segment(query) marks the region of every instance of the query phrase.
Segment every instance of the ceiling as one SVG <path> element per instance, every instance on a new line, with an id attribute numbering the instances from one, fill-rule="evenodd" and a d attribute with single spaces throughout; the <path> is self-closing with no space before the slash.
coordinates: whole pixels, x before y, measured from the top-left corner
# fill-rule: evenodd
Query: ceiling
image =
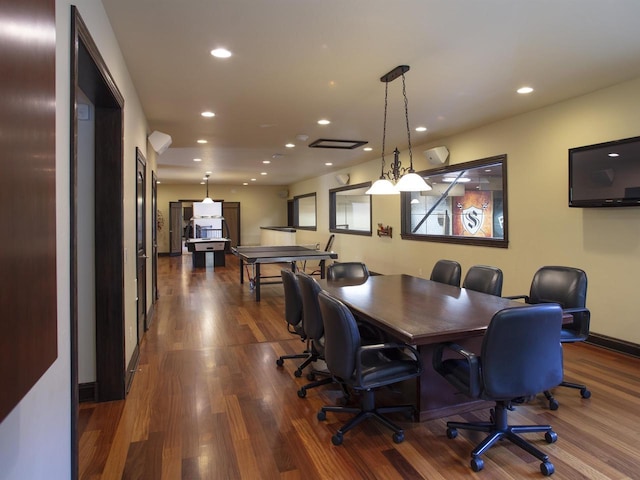
<path id="1" fill-rule="evenodd" d="M 158 158 L 158 179 L 164 183 L 199 183 L 207 170 L 211 172 L 210 184 L 284 185 L 381 157 L 385 85 L 379 78 L 400 64 L 411 66 L 405 77 L 412 145 L 419 146 L 494 121 L 542 107 L 640 76 L 640 2 L 636 0 L 393 0 L 102 0 L 121 48 L 150 127 L 173 137 L 171 147 Z M 386 151 L 408 148 L 401 78 L 389 83 Z M 309 143 L 319 139 L 365 140 L 372 151 L 309 148 Z M 216 59 L 209 52 L 220 46 L 231 50 L 233 57 Z M 518 95 L 515 89 L 527 85 L 536 89 L 530 95 Z M 206 109 L 215 113 L 213 119 L 200 116 Z M 330 125 L 317 125 L 320 118 L 330 119 Z M 415 132 L 417 126 L 427 127 L 427 132 Z M 414 157 L 422 155 L 422 148 L 414 149 Z M 206 139 L 207 145 L 197 145 L 197 139 Z"/>

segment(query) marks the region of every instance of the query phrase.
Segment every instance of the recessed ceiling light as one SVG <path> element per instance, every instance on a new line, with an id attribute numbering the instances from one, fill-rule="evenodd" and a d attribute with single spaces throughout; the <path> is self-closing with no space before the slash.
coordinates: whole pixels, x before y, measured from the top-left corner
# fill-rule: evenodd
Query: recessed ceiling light
<path id="1" fill-rule="evenodd" d="M 331 123 L 329 120 L 325 119 L 321 119 L 316 122 L 320 125 L 327 125 Z"/>
<path id="2" fill-rule="evenodd" d="M 205 184 L 205 181 L 201 181 L 200 184 L 203 185 Z"/>
<path id="3" fill-rule="evenodd" d="M 248 185 L 248 182 L 242 182 L 244 183 L 241 185 L 246 186 Z"/>
<path id="4" fill-rule="evenodd" d="M 326 162 L 325 165 L 326 166 L 331 166 L 334 164 L 330 162 Z"/>
<path id="5" fill-rule="evenodd" d="M 194 158 L 193 161 L 196 162 L 200 162 L 203 160 L 200 158 Z"/>
<path id="6" fill-rule="evenodd" d="M 265 164 L 269 164 L 272 162 L 269 160 L 263 160 L 262 163 Z"/>
<path id="7" fill-rule="evenodd" d="M 201 113 L 201 116 L 209 118 L 215 116 L 215 113 L 214 113 L 210 111 L 205 111 Z"/>
<path id="8" fill-rule="evenodd" d="M 286 145 L 285 143 L 285 147 L 290 148 L 294 148 L 295 146 L 295 144 L 291 143 L 287 143 Z"/>
<path id="9" fill-rule="evenodd" d="M 519 88 L 517 91 L 517 93 L 522 94 L 528 94 L 533 92 L 535 90 L 531 87 L 526 86 Z"/>
<path id="10" fill-rule="evenodd" d="M 373 150 L 372 147 L 364 147 L 363 150 L 369 152 L 367 151 L 371 151 Z"/>
<path id="11" fill-rule="evenodd" d="M 423 126 L 420 126 L 415 128 L 415 130 L 418 132 L 422 132 L 427 131 L 427 128 Z"/>
<path id="12" fill-rule="evenodd" d="M 211 55 L 217 58 L 229 58 L 232 54 L 230 51 L 224 48 L 217 48 L 211 51 Z"/>
<path id="13" fill-rule="evenodd" d="M 197 142 L 197 143 L 201 144 L 205 144 L 208 143 L 207 140 L 202 139 L 198 139 Z"/>
<path id="14" fill-rule="evenodd" d="M 617 153 L 609 153 L 608 156 L 611 157 L 617 157 L 620 155 Z"/>
<path id="15" fill-rule="evenodd" d="M 267 174 L 267 172 L 261 172 L 261 175 L 266 176 Z"/>
<path id="16" fill-rule="evenodd" d="M 254 182 L 256 181 L 256 178 L 251 178 L 251 181 Z"/>
<path id="17" fill-rule="evenodd" d="M 205 172 L 207 175 L 211 175 L 212 173 L 212 171 L 207 171 Z"/>
<path id="18" fill-rule="evenodd" d="M 160 184 L 162 182 L 158 180 L 157 179 L 156 184 Z"/>

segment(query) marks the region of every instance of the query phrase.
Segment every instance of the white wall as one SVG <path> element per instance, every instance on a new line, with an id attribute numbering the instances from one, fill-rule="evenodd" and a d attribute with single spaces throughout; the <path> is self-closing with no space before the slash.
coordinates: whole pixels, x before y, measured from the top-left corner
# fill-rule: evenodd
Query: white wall
<path id="1" fill-rule="evenodd" d="M 371 269 L 383 273 L 404 273 L 428 277 L 435 261 L 441 258 L 455 259 L 463 265 L 463 273 L 475 263 L 499 266 L 505 273 L 504 295 L 527 293 L 533 273 L 541 266 L 555 264 L 581 267 L 587 272 L 589 283 L 587 303 L 592 312 L 592 332 L 640 344 L 635 297 L 637 272 L 640 268 L 640 208 L 596 209 L 568 208 L 568 148 L 640 135 L 640 78 L 619 85 L 425 145 L 414 147 L 414 163 L 417 170 L 429 169 L 421 151 L 439 145 L 446 145 L 450 151 L 450 163 L 455 164 L 502 154 L 508 155 L 508 215 L 510 244 L 508 249 L 469 246 L 402 240 L 400 236 L 400 197 L 373 197 L 373 223 L 393 226 L 393 238 L 366 237 L 337 234 L 333 248 L 343 260 L 365 261 Z M 315 238 L 328 236 L 328 189 L 336 187 L 335 173 L 350 173 L 352 185 L 379 177 L 379 160 L 290 186 L 292 196 L 317 191 L 318 209 L 318 232 L 298 232 L 298 243 L 308 243 Z"/>
<path id="2" fill-rule="evenodd" d="M 125 100 L 124 121 L 124 218 L 125 222 L 124 237 L 128 258 L 125 266 L 126 352 L 128 362 L 135 345 L 136 306 L 135 277 L 135 146 L 147 152 L 147 122 L 101 2 L 97 0 L 56 0 L 56 206 L 58 358 L 17 406 L 0 425 L 0 480 L 46 479 L 63 480 L 71 478 L 70 456 L 71 452 L 70 317 L 69 263 L 70 259 L 69 165 L 70 159 L 69 141 L 70 65 L 70 4 L 76 5 Z M 156 169 L 155 154 L 147 154 L 149 180 L 151 170 Z M 151 243 L 149 224 L 149 252 Z"/>

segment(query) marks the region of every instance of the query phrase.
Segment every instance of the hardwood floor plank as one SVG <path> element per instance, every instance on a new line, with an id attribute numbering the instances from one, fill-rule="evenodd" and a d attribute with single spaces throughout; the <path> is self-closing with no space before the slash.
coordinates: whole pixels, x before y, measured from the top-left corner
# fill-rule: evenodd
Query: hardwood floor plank
<path id="1" fill-rule="evenodd" d="M 332 446 L 331 436 L 350 416 L 331 412 L 323 422 L 317 420 L 317 411 L 324 405 L 335 404 L 343 394 L 337 384 L 311 389 L 303 400 L 295 392 L 309 380 L 293 375 L 300 360 L 287 360 L 282 368 L 274 362 L 282 354 L 302 352 L 306 345 L 287 331 L 283 316 L 284 302 L 281 284 L 263 287 L 261 303 L 255 302 L 247 283 L 240 286 L 237 259 L 228 257 L 226 267 L 192 270 L 190 256 L 159 258 L 159 299 L 154 309 L 154 320 L 140 348 L 140 364 L 126 401 L 81 405 L 79 423 L 80 445 L 80 479 L 150 478 L 173 479 L 427 479 L 431 480 L 540 478 L 539 461 L 507 442 L 501 442 L 484 455 L 485 469 L 475 474 L 469 466 L 470 452 L 485 434 L 463 431 L 453 441 L 446 436 L 446 420 L 488 420 L 488 408 L 457 416 L 418 423 L 408 422 L 400 414 L 392 418 L 405 428 L 405 442 L 395 445 L 389 430 L 369 420 L 346 433 L 343 446 Z M 551 424 L 560 436 L 555 444 L 547 444 L 541 434 L 529 434 L 525 437 L 549 455 L 556 468 L 554 480 L 640 478 L 640 360 L 584 343 L 564 346 L 565 378 L 587 384 L 593 397 L 583 400 L 577 390 L 559 387 L 553 390 L 560 409 L 551 411 L 543 394 L 509 412 L 511 424 Z M 281 266 L 269 264 L 264 271 L 277 276 Z M 396 399 L 393 393 L 384 392 L 385 401 Z"/>

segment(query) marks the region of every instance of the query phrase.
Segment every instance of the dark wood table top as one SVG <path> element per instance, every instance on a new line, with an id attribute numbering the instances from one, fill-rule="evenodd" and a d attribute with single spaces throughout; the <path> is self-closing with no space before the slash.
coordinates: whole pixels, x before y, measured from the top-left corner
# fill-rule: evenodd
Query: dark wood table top
<path id="1" fill-rule="evenodd" d="M 467 337 L 482 335 L 494 314 L 503 308 L 521 306 L 523 303 L 474 291 L 456 287 L 408 275 L 378 275 L 369 277 L 363 284 L 355 285 L 348 281 L 334 281 L 320 280 L 321 287 L 348 306 L 360 317 L 383 329 L 400 340 L 409 344 L 420 345 L 457 340 Z"/>

